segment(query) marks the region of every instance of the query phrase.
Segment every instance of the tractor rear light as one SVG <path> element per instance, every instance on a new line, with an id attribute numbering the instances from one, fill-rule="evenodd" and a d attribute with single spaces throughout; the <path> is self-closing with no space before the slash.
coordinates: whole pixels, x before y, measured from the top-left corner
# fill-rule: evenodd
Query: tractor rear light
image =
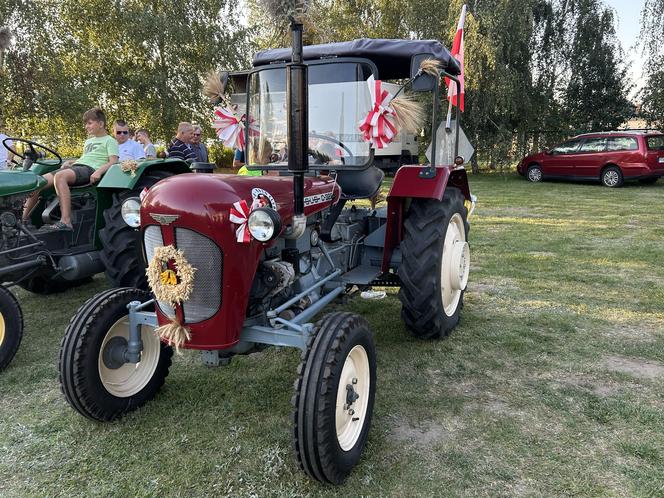
<path id="1" fill-rule="evenodd" d="M 252 236 L 257 240 L 261 242 L 266 242 L 276 237 L 280 234 L 282 226 L 281 219 L 278 213 L 273 209 L 264 207 L 253 210 L 249 216 L 247 226 Z"/>
<path id="2" fill-rule="evenodd" d="M 129 226 L 133 228 L 138 228 L 140 225 L 140 199 L 132 197 L 127 199 L 122 203 L 121 210 L 121 215 L 125 223 Z"/>

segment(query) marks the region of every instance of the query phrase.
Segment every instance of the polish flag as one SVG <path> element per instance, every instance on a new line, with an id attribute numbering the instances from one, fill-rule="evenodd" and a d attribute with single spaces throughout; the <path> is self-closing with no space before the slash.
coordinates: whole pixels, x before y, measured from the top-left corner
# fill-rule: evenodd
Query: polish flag
<path id="1" fill-rule="evenodd" d="M 453 80 L 447 79 L 448 89 L 448 94 L 447 99 L 454 105 L 458 105 L 460 111 L 464 112 L 464 96 L 465 92 L 464 77 L 464 49 L 463 32 L 466 14 L 466 5 L 464 4 L 462 8 L 461 14 L 452 46 L 451 55 L 455 57 L 458 62 L 462 72 L 458 76 L 460 84 L 460 97 L 457 96 L 457 85 Z"/>

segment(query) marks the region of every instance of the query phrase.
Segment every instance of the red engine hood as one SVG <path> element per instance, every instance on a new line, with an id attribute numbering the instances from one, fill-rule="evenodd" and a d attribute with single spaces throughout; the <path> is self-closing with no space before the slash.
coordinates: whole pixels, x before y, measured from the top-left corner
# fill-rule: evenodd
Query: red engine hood
<path id="1" fill-rule="evenodd" d="M 204 236 L 213 241 L 221 250 L 223 257 L 220 307 L 214 316 L 202 322 L 189 323 L 181 308 L 176 311 L 179 317 L 192 331 L 192 339 L 184 347 L 196 349 L 221 349 L 230 347 L 237 343 L 244 322 L 249 294 L 256 269 L 265 245 L 253 239 L 248 243 L 237 242 L 236 233 L 238 226 L 230 221 L 230 209 L 236 201 L 245 200 L 250 207 L 256 198 L 278 211 L 285 227 L 293 218 L 293 177 L 255 177 L 231 175 L 183 174 L 163 180 L 151 188 L 143 200 L 141 210 L 142 230 L 151 225 L 160 226 L 164 245 L 175 244 L 175 228 L 186 228 Z M 305 178 L 305 214 L 310 215 L 328 207 L 339 199 L 339 188 L 332 179 Z M 157 308 L 159 323 L 164 324 L 170 320 Z M 197 286 L 196 275 L 193 292 L 205 292 L 201 285 Z"/>

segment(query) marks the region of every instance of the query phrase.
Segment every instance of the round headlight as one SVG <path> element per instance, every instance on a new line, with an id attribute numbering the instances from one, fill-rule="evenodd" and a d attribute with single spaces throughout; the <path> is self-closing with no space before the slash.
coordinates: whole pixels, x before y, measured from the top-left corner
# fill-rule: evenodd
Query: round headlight
<path id="1" fill-rule="evenodd" d="M 268 208 L 258 208 L 251 212 L 247 222 L 247 226 L 252 236 L 257 240 L 261 242 L 266 242 L 278 236 L 281 231 L 281 220 L 279 215 L 274 209 Z"/>
<path id="2" fill-rule="evenodd" d="M 133 228 L 138 228 L 140 225 L 140 200 L 136 198 L 130 198 L 125 200 L 122 204 L 121 209 L 121 215 L 125 223 L 129 226 Z"/>

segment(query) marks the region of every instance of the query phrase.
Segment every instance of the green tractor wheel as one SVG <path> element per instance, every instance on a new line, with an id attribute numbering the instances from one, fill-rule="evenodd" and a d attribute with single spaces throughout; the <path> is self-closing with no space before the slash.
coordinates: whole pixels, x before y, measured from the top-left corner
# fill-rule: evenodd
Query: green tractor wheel
<path id="1" fill-rule="evenodd" d="M 132 190 L 124 191 L 113 194 L 113 201 L 111 206 L 104 211 L 105 227 L 99 231 L 99 236 L 103 246 L 99 256 L 104 264 L 106 276 L 114 287 L 129 287 L 143 289 L 147 289 L 147 279 L 145 273 L 146 265 L 141 251 L 139 231 L 125 224 L 121 212 L 122 204 L 126 199 L 134 197 L 138 199 L 143 188 L 149 188 L 161 180 L 173 174 L 163 171 L 151 171 L 143 175 Z"/>
<path id="2" fill-rule="evenodd" d="M 3 286 L 0 285 L 0 372 L 11 362 L 17 351 L 21 341 L 23 333 L 23 318 L 21 309 L 19 303 L 11 292 Z"/>

